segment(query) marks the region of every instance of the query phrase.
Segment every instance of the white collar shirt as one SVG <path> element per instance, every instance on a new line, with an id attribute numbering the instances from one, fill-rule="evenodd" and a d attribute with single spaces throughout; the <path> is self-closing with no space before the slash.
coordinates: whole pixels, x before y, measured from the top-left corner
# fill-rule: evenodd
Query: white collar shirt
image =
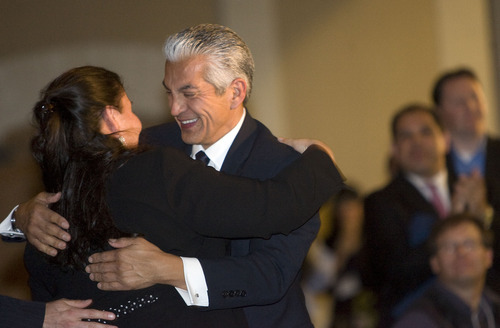
<path id="1" fill-rule="evenodd" d="M 191 156 L 194 160 L 196 153 L 203 150 L 210 160 L 208 165 L 214 168 L 218 171 L 220 171 L 226 156 L 229 150 L 237 135 L 240 130 L 246 115 L 246 111 L 244 108 L 243 114 L 238 123 L 234 128 L 216 142 L 206 149 L 201 145 L 193 145 L 192 147 Z"/>
<path id="2" fill-rule="evenodd" d="M 424 178 L 416 174 L 411 173 L 407 173 L 406 176 L 408 180 L 424 197 L 427 201 L 432 202 L 432 195 L 427 184 L 432 183 L 436 188 L 440 198 L 446 210 L 449 214 L 451 207 L 451 199 L 449 190 L 448 185 L 448 175 L 446 170 L 442 170 L 432 177 L 430 178 Z"/>

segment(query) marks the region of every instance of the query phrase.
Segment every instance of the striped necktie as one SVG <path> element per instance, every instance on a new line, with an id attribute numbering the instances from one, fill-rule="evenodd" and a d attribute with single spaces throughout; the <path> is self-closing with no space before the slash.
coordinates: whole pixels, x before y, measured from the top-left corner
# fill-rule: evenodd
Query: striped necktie
<path id="1" fill-rule="evenodd" d="M 201 150 L 197 152 L 195 156 L 196 159 L 201 161 L 206 165 L 208 165 L 210 161 L 209 157 L 206 155 L 204 151 Z"/>
<path id="2" fill-rule="evenodd" d="M 427 186 L 431 192 L 431 202 L 438 214 L 440 219 L 446 218 L 447 214 L 447 212 L 440 196 L 437 191 L 437 189 L 435 185 L 431 183 L 428 183 Z"/>

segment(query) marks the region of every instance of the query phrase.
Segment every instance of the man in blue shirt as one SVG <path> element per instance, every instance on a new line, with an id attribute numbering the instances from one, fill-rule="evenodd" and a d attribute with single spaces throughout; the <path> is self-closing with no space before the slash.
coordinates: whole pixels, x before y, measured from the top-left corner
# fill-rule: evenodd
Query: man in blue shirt
<path id="1" fill-rule="evenodd" d="M 483 219 L 486 224 L 491 226 L 496 236 L 500 235 L 500 175 L 500 140 L 492 137 L 487 132 L 487 126 L 486 122 L 488 110 L 482 86 L 476 75 L 472 70 L 463 68 L 444 73 L 435 84 L 432 95 L 437 111 L 450 138 L 450 148 L 447 158 L 447 165 L 450 179 L 454 184 L 454 191 L 464 199 L 465 208 L 461 209 L 455 212 L 468 211 Z M 493 247 L 495 255 L 494 265 L 490 273 L 488 284 L 498 292 L 500 288 L 500 260 L 500 238 L 497 238 Z M 484 199 L 485 193 L 487 202 L 472 201 L 480 197 Z"/>

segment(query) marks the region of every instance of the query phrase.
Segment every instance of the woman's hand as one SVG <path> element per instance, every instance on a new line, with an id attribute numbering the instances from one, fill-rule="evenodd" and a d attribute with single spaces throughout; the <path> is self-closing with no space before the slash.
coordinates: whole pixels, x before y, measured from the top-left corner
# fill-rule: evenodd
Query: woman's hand
<path id="1" fill-rule="evenodd" d="M 319 146 L 323 151 L 329 155 L 335 164 L 335 160 L 333 152 L 326 144 L 318 140 L 312 139 L 301 139 L 281 138 L 281 137 L 277 139 L 282 143 L 286 144 L 294 148 L 297 152 L 302 153 L 310 146 L 313 145 Z"/>

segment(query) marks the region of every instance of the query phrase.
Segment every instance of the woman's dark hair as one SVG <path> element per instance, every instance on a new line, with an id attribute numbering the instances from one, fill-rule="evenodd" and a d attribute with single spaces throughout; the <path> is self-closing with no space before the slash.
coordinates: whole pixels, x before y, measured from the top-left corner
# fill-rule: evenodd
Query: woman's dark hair
<path id="1" fill-rule="evenodd" d="M 69 232 L 72 238 L 65 251 L 59 251 L 54 261 L 60 265 L 75 268 L 83 268 L 91 252 L 106 248 L 108 238 L 116 238 L 124 235 L 114 225 L 106 200 L 106 184 L 108 176 L 121 163 L 134 152 L 124 148 L 120 142 L 114 137 L 100 133 L 102 115 L 106 106 L 113 106 L 120 110 L 120 101 L 124 93 L 123 83 L 118 75 L 103 68 L 87 66 L 70 69 L 58 77 L 42 90 L 40 99 L 33 108 L 33 116 L 36 132 L 31 143 L 32 154 L 42 170 L 43 181 L 47 192 L 63 192 L 60 201 L 52 205 L 52 209 L 67 219 L 70 224 Z"/>
<path id="2" fill-rule="evenodd" d="M 341 205 L 348 202 L 355 201 L 361 201 L 360 196 L 356 189 L 352 188 L 347 189 L 342 190 L 332 198 L 330 200 L 333 205 L 331 218 L 333 225 L 330 232 L 326 237 L 325 244 L 334 250 L 337 245 L 336 245 L 341 234 L 343 229 L 342 226 L 343 224 L 341 218 Z"/>

